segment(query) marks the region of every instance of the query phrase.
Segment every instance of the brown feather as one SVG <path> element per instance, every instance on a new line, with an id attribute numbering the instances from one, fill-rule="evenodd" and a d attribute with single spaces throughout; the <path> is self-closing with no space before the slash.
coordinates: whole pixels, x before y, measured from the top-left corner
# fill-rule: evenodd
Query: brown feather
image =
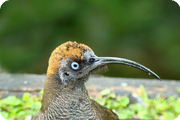
<path id="1" fill-rule="evenodd" d="M 61 61 L 66 59 L 70 57 L 72 58 L 81 59 L 79 60 L 83 59 L 83 55 L 86 50 L 88 49 L 92 51 L 91 48 L 90 48 L 87 46 L 83 44 L 77 44 L 79 43 L 68 41 L 70 42 L 67 42 L 63 44 L 62 44 L 55 49 L 51 54 L 50 58 L 49 59 L 49 65 L 47 71 L 48 74 L 57 74 L 58 70 L 59 67 L 60 69 L 60 65 Z"/>

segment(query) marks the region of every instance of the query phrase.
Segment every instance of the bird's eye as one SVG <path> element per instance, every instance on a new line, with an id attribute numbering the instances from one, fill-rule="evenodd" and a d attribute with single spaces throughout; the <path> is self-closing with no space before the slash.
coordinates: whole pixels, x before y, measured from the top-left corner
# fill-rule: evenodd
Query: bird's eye
<path id="1" fill-rule="evenodd" d="M 71 64 L 71 68 L 74 70 L 78 70 L 79 68 L 79 64 L 76 62 L 72 62 Z"/>

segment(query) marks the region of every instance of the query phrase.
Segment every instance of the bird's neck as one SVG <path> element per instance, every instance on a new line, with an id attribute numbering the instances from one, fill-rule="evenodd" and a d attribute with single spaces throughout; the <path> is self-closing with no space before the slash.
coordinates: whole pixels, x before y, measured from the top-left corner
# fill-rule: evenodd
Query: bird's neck
<path id="1" fill-rule="evenodd" d="M 88 93 L 86 89 L 83 81 L 79 81 L 68 83 L 68 85 L 62 85 L 60 78 L 56 75 L 52 74 L 47 74 L 47 78 L 45 82 L 44 88 L 44 92 L 42 102 L 41 100 L 42 104 L 41 111 L 45 111 L 53 99 L 55 99 L 57 96 L 61 95 L 72 94 L 72 95 L 88 97 Z"/>

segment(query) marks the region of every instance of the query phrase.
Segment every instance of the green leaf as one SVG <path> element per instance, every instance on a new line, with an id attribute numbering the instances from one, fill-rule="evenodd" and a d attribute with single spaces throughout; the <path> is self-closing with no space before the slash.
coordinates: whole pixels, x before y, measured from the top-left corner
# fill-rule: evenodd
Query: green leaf
<path id="1" fill-rule="evenodd" d="M 167 111 L 163 116 L 164 118 L 168 120 L 174 118 L 175 117 L 174 113 L 173 113 L 169 111 Z"/>
<path id="2" fill-rule="evenodd" d="M 9 116 L 8 112 L 3 111 L 1 112 L 0 113 L 4 119 L 8 119 L 8 114 Z"/>
<path id="3" fill-rule="evenodd" d="M 17 98 L 14 96 L 8 96 L 5 100 L 4 98 L 5 103 L 4 104 L 10 105 L 14 106 L 22 104 L 21 100 Z"/>
<path id="4" fill-rule="evenodd" d="M 119 102 L 122 107 L 126 107 L 129 103 L 130 102 L 128 97 L 123 97 L 121 98 L 120 98 L 118 102 Z"/>
<path id="5" fill-rule="evenodd" d="M 42 89 L 40 92 L 41 97 L 44 93 L 44 91 Z"/>
<path id="6" fill-rule="evenodd" d="M 111 90 L 109 89 L 105 89 L 100 92 L 102 96 L 105 96 L 110 94 L 111 92 Z"/>
<path id="7" fill-rule="evenodd" d="M 132 118 L 134 114 L 134 111 L 132 111 L 129 109 L 122 109 L 124 110 L 120 110 L 119 113 L 119 118 L 121 119 L 125 119 Z"/>
<path id="8" fill-rule="evenodd" d="M 18 111 L 17 117 L 21 117 L 29 114 L 28 113 L 27 111 L 20 111 L 19 113 Z"/>
<path id="9" fill-rule="evenodd" d="M 23 99 L 24 101 L 28 101 L 29 99 L 29 93 L 24 93 L 23 95 Z"/>
<path id="10" fill-rule="evenodd" d="M 109 98 L 115 98 L 116 96 L 116 94 L 115 93 L 111 93 L 109 96 L 111 97 Z"/>
<path id="11" fill-rule="evenodd" d="M 147 101 L 148 100 L 148 96 L 143 85 L 140 85 L 140 90 L 142 91 L 139 91 L 139 93 L 141 97 L 144 101 Z"/>
<path id="12" fill-rule="evenodd" d="M 39 101 L 35 102 L 33 102 L 33 104 L 29 107 L 33 110 L 39 110 L 41 106 L 41 102 Z"/>

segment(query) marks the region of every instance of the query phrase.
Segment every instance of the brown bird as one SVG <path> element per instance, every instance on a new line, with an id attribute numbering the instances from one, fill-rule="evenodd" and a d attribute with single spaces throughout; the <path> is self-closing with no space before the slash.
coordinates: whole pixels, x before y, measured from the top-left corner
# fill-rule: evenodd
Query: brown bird
<path id="1" fill-rule="evenodd" d="M 55 49 L 51 54 L 49 61 L 49 65 L 47 71 L 47 76 L 44 87 L 44 92 L 42 101 L 42 105 L 40 109 L 33 118 L 33 120 L 59 120 L 63 119 L 72 120 L 117 120 L 118 116 L 110 110 L 102 106 L 95 101 L 89 98 L 88 92 L 85 86 L 85 82 L 86 82 L 90 74 L 95 72 L 106 68 L 106 64 L 111 63 L 115 63 L 122 64 L 134 67 L 139 69 L 147 73 L 152 75 L 157 78 L 160 79 L 156 74 L 149 69 L 142 65 L 133 61 L 126 59 L 122 58 L 110 57 L 97 57 L 94 53 L 91 48 L 83 44 L 79 44 L 75 42 L 66 42 Z"/>

